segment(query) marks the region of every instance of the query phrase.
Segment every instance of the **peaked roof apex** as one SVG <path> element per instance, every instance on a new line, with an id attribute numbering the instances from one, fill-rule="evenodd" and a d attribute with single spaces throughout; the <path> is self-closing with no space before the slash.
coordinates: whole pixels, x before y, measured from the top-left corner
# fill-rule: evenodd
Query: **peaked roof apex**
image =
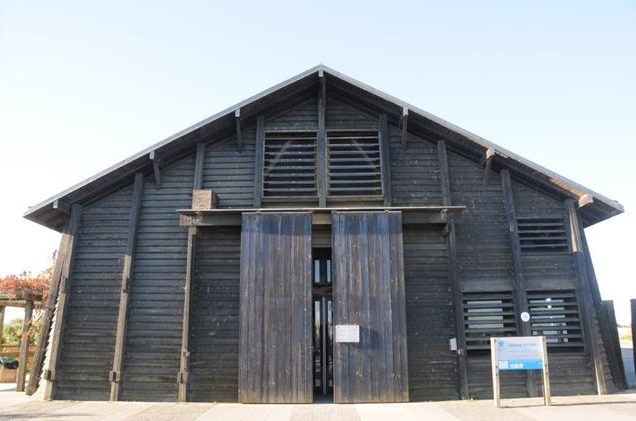
<path id="1" fill-rule="evenodd" d="M 609 210 L 608 214 L 601 220 L 623 212 L 624 208 L 621 204 L 589 189 L 544 167 L 522 157 L 488 140 L 458 126 L 384 92 L 339 72 L 321 63 L 303 72 L 229 107 L 150 146 L 122 161 L 71 187 L 31 207 L 25 212 L 24 217 L 54 229 L 60 228 L 54 227 L 39 217 L 49 207 L 52 211 L 53 204 L 59 200 L 63 200 L 67 195 L 105 178 L 110 174 L 140 159 L 144 159 L 159 149 L 196 130 L 228 115 L 233 114 L 240 109 L 299 81 L 315 74 L 321 76 L 326 73 L 372 95 L 376 96 L 409 112 L 420 116 L 446 129 L 456 133 L 477 145 L 481 146 L 488 153 L 517 163 L 548 178 L 553 185 L 571 193 L 579 198 L 580 202 L 587 204 L 599 201 Z"/>

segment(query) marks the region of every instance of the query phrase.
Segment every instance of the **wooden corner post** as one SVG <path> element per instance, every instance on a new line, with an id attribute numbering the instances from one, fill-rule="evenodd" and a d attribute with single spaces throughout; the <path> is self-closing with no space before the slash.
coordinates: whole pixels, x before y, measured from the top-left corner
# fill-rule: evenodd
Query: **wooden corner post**
<path id="1" fill-rule="evenodd" d="M 126 252 L 125 252 L 121 279 L 119 308 L 112 370 L 109 375 L 111 383 L 110 400 L 115 401 L 119 400 L 122 377 L 122 373 L 127 322 L 128 318 L 129 291 L 131 286 L 136 234 L 142 196 L 144 179 L 142 173 L 137 173 L 135 176 L 131 201 L 131 205 L 128 228 Z"/>
<path id="2" fill-rule="evenodd" d="M 55 323 L 52 328 L 51 333 L 51 348 L 48 367 L 44 371 L 45 386 L 44 399 L 51 400 L 54 396 L 55 383 L 61 348 L 61 341 L 66 320 L 66 312 L 68 305 L 68 294 L 70 287 L 70 277 L 73 265 L 75 242 L 79 229 L 82 209 L 80 205 L 76 204 L 71 206 L 71 213 L 69 221 L 68 232 L 63 235 L 69 237 L 64 250 L 59 252 L 60 256 L 63 260 L 60 269 L 57 293 L 57 305 L 53 304 L 55 311 Z M 39 370 L 35 370 L 36 366 L 34 361 L 33 377 L 38 377 Z M 51 288 L 50 297 L 55 295 L 52 290 L 55 279 L 53 279 Z M 40 332 L 45 333 L 45 318 Z M 43 357 L 47 343 L 43 343 L 42 357 Z M 32 379 L 29 380 L 29 389 L 31 389 Z M 57 269 L 57 262 L 54 271 L 54 276 Z M 37 379 L 33 385 L 37 388 Z M 54 312 L 51 311 L 51 318 Z"/>
<path id="3" fill-rule="evenodd" d="M 467 367 L 466 346 L 461 291 L 457 269 L 457 250 L 455 229 L 454 222 L 450 220 L 447 238 L 449 273 L 454 306 L 456 332 L 457 340 L 457 351 L 459 382 L 459 393 L 461 398 L 465 399 L 469 398 Z M 437 141 L 437 148 L 443 206 L 452 206 L 452 199 L 450 185 L 450 176 L 446 145 L 445 141 Z"/>
<path id="4" fill-rule="evenodd" d="M 71 208 L 70 216 L 65 225 L 58 250 L 53 272 L 50 283 L 48 298 L 44 304 L 42 320 L 42 324 L 35 351 L 29 380 L 26 391 L 26 395 L 32 395 L 38 388 L 45 355 L 51 332 L 51 325 L 57 302 L 60 289 L 60 284 L 66 260 L 68 260 L 73 250 L 74 238 L 79 228 L 81 209 L 80 205 L 76 205 Z"/>
<path id="5" fill-rule="evenodd" d="M 585 259 L 582 232 L 582 227 L 579 221 L 576 203 L 574 200 L 566 200 L 565 203 L 571 247 L 575 257 L 576 268 L 578 275 L 577 290 L 581 306 L 583 330 L 583 335 L 586 347 L 589 351 L 598 393 L 600 395 L 608 393 L 605 380 L 603 362 L 601 352 L 602 346 L 601 339 L 594 318 L 594 305 L 590 285 L 590 280 Z"/>

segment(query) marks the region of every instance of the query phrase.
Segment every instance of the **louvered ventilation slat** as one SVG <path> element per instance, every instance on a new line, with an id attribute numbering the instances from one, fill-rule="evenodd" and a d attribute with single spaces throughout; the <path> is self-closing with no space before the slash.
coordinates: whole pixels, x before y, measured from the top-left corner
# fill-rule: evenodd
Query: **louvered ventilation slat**
<path id="1" fill-rule="evenodd" d="M 567 231 L 565 227 L 564 218 L 560 217 L 519 217 L 517 221 L 521 250 L 528 252 L 565 252 L 569 251 Z"/>
<path id="2" fill-rule="evenodd" d="M 546 336 L 547 345 L 550 350 L 570 351 L 582 351 L 584 347 L 578 302 L 574 291 L 532 291 L 527 293 L 528 305 L 531 318 L 530 322 L 532 334 Z"/>
<path id="3" fill-rule="evenodd" d="M 328 195 L 333 196 L 359 195 L 364 196 L 382 196 L 381 155 L 378 133 L 374 131 L 331 131 L 327 132 L 328 160 Z"/>
<path id="4" fill-rule="evenodd" d="M 265 133 L 263 183 L 263 197 L 315 197 L 317 193 L 316 170 L 316 132 L 304 132 L 298 133 L 290 132 L 288 133 Z"/>
<path id="5" fill-rule="evenodd" d="M 513 336 L 517 333 L 512 292 L 484 293 L 462 293 L 462 299 L 463 317 L 466 341 L 466 347 L 469 354 L 477 355 L 488 352 L 490 346 L 489 343 L 490 337 Z"/>

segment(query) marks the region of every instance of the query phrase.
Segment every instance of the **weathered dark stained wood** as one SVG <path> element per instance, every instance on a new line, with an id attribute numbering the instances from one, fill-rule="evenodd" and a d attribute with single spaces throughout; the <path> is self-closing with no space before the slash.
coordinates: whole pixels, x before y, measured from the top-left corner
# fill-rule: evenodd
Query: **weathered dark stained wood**
<path id="1" fill-rule="evenodd" d="M 603 332 L 603 336 L 607 358 L 614 383 L 619 390 L 625 390 L 628 386 L 625 374 L 625 368 L 623 362 L 619 336 L 614 307 L 612 300 L 606 300 L 602 302 L 602 307 L 604 314 L 604 322 L 601 327 Z"/>
<path id="2" fill-rule="evenodd" d="M 326 170 L 327 155 L 326 140 L 326 82 L 324 77 L 320 77 L 319 91 L 318 96 L 318 119 L 317 142 L 317 184 L 319 207 L 326 207 L 327 190 L 326 181 L 327 181 Z"/>
<path id="3" fill-rule="evenodd" d="M 197 234 L 195 260 L 196 271 L 193 272 L 190 313 L 189 366 L 187 400 L 201 402 L 238 402 L 239 317 L 241 233 L 239 227 L 202 228 Z"/>
<path id="4" fill-rule="evenodd" d="M 508 170 L 501 170 L 501 177 L 504 204 L 510 233 L 510 241 L 515 279 L 513 285 L 515 296 L 515 316 L 522 336 L 530 336 L 530 326 L 528 322 L 523 322 L 520 318 L 520 314 L 524 312 L 529 312 L 526 290 L 526 286 L 521 247 L 520 243 L 514 199 L 510 174 Z M 533 372 L 526 371 L 528 394 L 531 398 L 539 395 L 536 386 Z"/>
<path id="5" fill-rule="evenodd" d="M 193 185 L 193 190 L 199 190 L 203 188 L 203 178 L 205 162 L 206 145 L 202 143 L 198 143 L 196 147 L 195 160 L 195 165 Z"/>
<path id="6" fill-rule="evenodd" d="M 608 304 L 602 299 L 589 248 L 584 230 L 581 228 L 580 232 L 582 243 L 582 252 L 585 257 L 586 271 L 589 277 L 591 298 L 598 322 L 602 340 L 605 345 L 605 354 L 607 358 L 613 383 L 621 390 L 627 388 L 627 384 L 623 364 L 622 357 L 620 354 L 620 342 L 618 346 L 619 359 L 613 359 L 609 348 L 616 340 L 616 322 L 612 303 L 611 310 L 607 309 Z"/>
<path id="7" fill-rule="evenodd" d="M 78 229 L 80 220 L 81 207 L 75 205 L 71 207 L 71 214 L 65 226 L 60 243 L 54 268 L 49 288 L 49 294 L 44 309 L 40 331 L 32 364 L 32 368 L 26 393 L 31 396 L 37 390 L 50 334 L 52 321 L 59 295 L 61 281 L 66 272 L 65 264 L 70 258 L 73 253 L 74 239 Z M 59 333 L 53 337 L 59 339 Z"/>
<path id="8" fill-rule="evenodd" d="M 148 401 L 176 401 L 178 393 L 177 378 L 179 371 L 182 330 L 184 294 L 183 284 L 186 271 L 187 230 L 178 226 L 179 218 L 174 208 L 191 206 L 195 158 L 191 155 L 162 169 L 163 184 L 161 189 L 156 189 L 153 183 L 145 183 L 137 233 L 133 279 L 130 292 L 130 303 L 122 378 L 121 400 Z M 232 142 L 231 148 L 236 151 L 236 146 Z"/>
<path id="9" fill-rule="evenodd" d="M 400 121 L 401 139 L 401 143 L 403 148 L 406 148 L 407 143 L 408 123 L 408 108 L 404 107 L 402 111 L 402 115 Z"/>
<path id="10" fill-rule="evenodd" d="M 390 168 L 389 139 L 389 134 L 387 116 L 385 113 L 380 116 L 379 123 L 381 160 L 382 172 L 382 186 L 384 198 L 384 204 L 388 206 L 392 205 L 392 190 Z"/>
<path id="11" fill-rule="evenodd" d="M 263 160 L 265 136 L 265 121 L 263 116 L 257 117 L 256 134 L 255 153 L 254 160 L 254 197 L 253 206 L 257 208 L 261 206 L 261 202 L 263 193 Z"/>
<path id="12" fill-rule="evenodd" d="M 180 368 L 178 376 L 178 395 L 177 400 L 180 402 L 187 402 L 187 392 L 189 372 L 189 360 L 190 354 L 189 345 L 190 311 L 192 295 L 192 281 L 194 270 L 194 261 L 196 242 L 196 227 L 190 227 L 188 230 L 188 236 L 186 258 L 186 271 L 184 285 L 184 303 L 183 310 L 182 331 L 180 361 Z"/>
<path id="13" fill-rule="evenodd" d="M 58 210 L 62 212 L 67 215 L 71 214 L 70 213 L 70 208 L 69 204 L 64 201 L 60 199 L 58 199 L 53 202 L 53 208 Z"/>
<path id="14" fill-rule="evenodd" d="M 149 155 L 149 159 L 151 160 L 152 164 L 154 178 L 155 186 L 160 189 L 161 183 L 161 161 L 159 157 L 157 155 L 155 151 L 151 151 Z"/>
<path id="15" fill-rule="evenodd" d="M 115 341 L 115 345 L 112 369 L 110 373 L 111 386 L 110 397 L 110 401 L 118 401 L 120 396 L 121 374 L 123 363 L 125 338 L 128 319 L 129 291 L 132 278 L 133 260 L 136 236 L 136 231 L 138 223 L 144 180 L 143 174 L 137 173 L 134 180 L 133 189 L 128 227 L 128 236 L 122 271 L 120 293 L 120 298 Z"/>
<path id="16" fill-rule="evenodd" d="M 469 398 L 467 365 L 466 354 L 466 345 L 461 294 L 461 288 L 457 271 L 457 250 L 455 230 L 455 224 L 451 221 L 448 225 L 450 229 L 446 238 L 448 251 L 448 268 L 454 308 L 455 329 L 457 344 L 458 378 L 459 378 L 459 396 L 465 399 Z M 442 204 L 445 206 L 451 206 L 452 202 L 452 198 L 450 186 L 450 178 L 446 145 L 445 141 L 438 141 L 437 145 L 439 169 L 442 198 Z"/>
<path id="17" fill-rule="evenodd" d="M 33 310 L 33 301 L 27 300 L 25 308 L 25 313 L 23 323 L 22 335 L 20 340 L 19 363 L 16 382 L 16 390 L 22 393 L 25 389 L 25 380 L 27 369 L 27 360 L 29 348 L 29 337 L 28 333 L 30 329 L 32 320 L 31 321 Z"/>
<path id="18" fill-rule="evenodd" d="M 241 274 L 239 388 L 239 401 L 246 403 L 308 403 L 312 401 L 311 334 L 311 215 L 307 213 L 244 213 L 243 218 L 241 244 Z"/>
<path id="19" fill-rule="evenodd" d="M 340 211 L 403 211 L 403 222 L 407 224 L 447 224 L 453 220 L 453 214 L 460 212 L 465 208 L 461 206 L 433 206 L 411 207 L 360 207 L 307 208 L 261 208 L 257 209 L 241 208 L 204 210 L 184 209 L 179 209 L 181 226 L 236 226 L 242 224 L 241 213 L 254 211 L 261 212 L 308 212 L 312 214 L 312 225 L 330 225 L 332 220 L 329 215 L 333 212 Z"/>
<path id="20" fill-rule="evenodd" d="M 241 110 L 239 107 L 235 112 L 236 135 L 237 143 L 239 150 L 243 149 L 242 148 L 242 121 Z"/>
<path id="21" fill-rule="evenodd" d="M 59 277 L 59 284 L 57 296 L 57 304 L 55 312 L 55 322 L 52 328 L 52 333 L 50 353 L 48 366 L 45 371 L 44 376 L 46 383 L 44 398 L 48 400 L 54 398 L 56 374 L 61 348 L 61 339 L 65 325 L 66 312 L 68 305 L 69 280 L 73 267 L 74 252 L 75 242 L 80 223 L 80 219 L 82 208 L 78 203 L 71 206 L 71 213 L 69 223 L 68 242 Z"/>
<path id="22" fill-rule="evenodd" d="M 334 343 L 334 403 L 370 402 L 405 402 L 409 400 L 406 318 L 402 229 L 401 212 L 334 212 L 332 225 L 334 289 L 333 293 L 334 311 L 334 325 L 345 324 L 356 324 L 360 326 L 360 343 Z"/>
<path id="23" fill-rule="evenodd" d="M 584 336 L 594 370 L 594 375 L 597 388 L 598 395 L 607 394 L 607 386 L 605 380 L 603 358 L 602 353 L 602 345 L 594 318 L 595 311 L 590 288 L 590 280 L 583 250 L 581 227 L 578 217 L 577 207 L 574 200 L 566 200 L 565 205 L 569 230 L 570 239 L 572 250 L 575 256 L 578 275 L 578 283 L 577 288 L 581 307 Z"/>

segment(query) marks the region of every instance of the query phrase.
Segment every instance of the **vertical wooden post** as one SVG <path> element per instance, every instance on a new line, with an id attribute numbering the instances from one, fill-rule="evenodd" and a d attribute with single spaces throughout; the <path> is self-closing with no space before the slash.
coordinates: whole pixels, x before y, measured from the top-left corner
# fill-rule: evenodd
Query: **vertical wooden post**
<path id="1" fill-rule="evenodd" d="M 51 329 L 52 320 L 58 300 L 61 282 L 64 276 L 66 261 L 70 259 L 73 253 L 74 238 L 79 228 L 80 222 L 81 208 L 78 204 L 71 207 L 71 213 L 69 218 L 65 225 L 58 250 L 57 257 L 50 283 L 48 297 L 43 309 L 42 324 L 32 364 L 32 368 L 26 392 L 28 395 L 32 395 L 37 389 L 39 385 L 39 381 Z M 48 378 L 52 378 L 53 371 L 46 373 Z"/>
<path id="2" fill-rule="evenodd" d="M 25 312 L 22 332 L 20 344 L 19 363 L 17 375 L 17 386 L 16 390 L 22 393 L 25 389 L 25 380 L 26 376 L 29 346 L 29 331 L 31 326 L 31 322 L 33 309 L 33 301 L 27 298 L 25 306 Z"/>
<path id="3" fill-rule="evenodd" d="M 142 173 L 137 173 L 135 176 L 131 201 L 131 207 L 128 224 L 127 243 L 124 259 L 121 280 L 119 310 L 118 316 L 112 369 L 109 375 L 111 383 L 110 400 L 115 401 L 119 400 L 122 377 L 122 372 L 126 331 L 128 316 L 129 292 L 131 285 L 136 235 L 136 231 L 140 209 L 143 187 L 144 178 Z"/>
<path id="4" fill-rule="evenodd" d="M 390 171 L 389 134 L 387 116 L 386 114 L 382 114 L 379 119 L 380 133 L 380 143 L 381 165 L 381 176 L 384 199 L 385 206 L 391 206 L 392 202 L 392 191 Z"/>
<path id="5" fill-rule="evenodd" d="M 600 339 L 594 321 L 594 306 L 589 285 L 590 281 L 587 270 L 583 250 L 581 227 L 579 221 L 575 200 L 566 200 L 565 205 L 569 227 L 569 233 L 572 250 L 574 254 L 578 277 L 578 284 L 577 289 L 579 298 L 581 305 L 583 332 L 586 346 L 589 351 L 593 368 L 597 389 L 598 395 L 607 394 L 601 350 Z"/>
<path id="6" fill-rule="evenodd" d="M 3 343 L 3 332 L 4 324 L 5 306 L 0 306 L 0 347 L 2 347 Z"/>
<path id="7" fill-rule="evenodd" d="M 206 146 L 202 143 L 198 143 L 196 147 L 195 164 L 194 177 L 193 186 L 193 190 L 203 189 L 203 177 L 204 163 L 206 150 Z"/>
<path id="8" fill-rule="evenodd" d="M 187 402 L 187 391 L 189 376 L 189 360 L 190 354 L 189 347 L 190 313 L 192 294 L 192 279 L 194 272 L 194 268 L 197 227 L 188 227 L 188 233 L 186 255 L 186 271 L 184 283 L 184 301 L 182 321 L 182 332 L 180 358 L 180 369 L 177 376 L 178 390 L 177 401 L 182 402 Z M 205 148 L 198 146 L 196 152 L 196 156 L 193 183 L 193 189 L 198 189 L 202 188 L 203 180 L 202 180 L 204 161 Z M 263 125 L 263 121 L 257 124 Z M 263 118 L 259 116 L 259 121 Z"/>
<path id="9" fill-rule="evenodd" d="M 550 383 L 549 368 L 547 348 L 547 341 L 545 336 L 542 336 L 542 360 L 543 390 L 544 402 L 545 406 L 551 406 L 551 392 Z"/>
<path id="10" fill-rule="evenodd" d="M 263 177 L 264 165 L 263 161 L 264 155 L 265 127 L 264 116 L 258 116 L 257 119 L 255 148 L 255 167 L 254 196 L 254 200 L 253 204 L 255 208 L 261 207 L 261 202 L 263 191 Z"/>
<path id="11" fill-rule="evenodd" d="M 461 290 L 457 270 L 457 250 L 455 228 L 455 223 L 451 220 L 449 224 L 450 229 L 447 236 L 448 259 L 449 275 L 454 306 L 457 347 L 458 370 L 459 380 L 459 393 L 461 398 L 465 399 L 469 399 L 466 347 Z M 445 141 L 437 141 L 437 148 L 442 198 L 442 205 L 447 206 L 452 206 L 452 199 L 450 185 L 450 174 L 448 164 L 446 145 Z"/>
<path id="12" fill-rule="evenodd" d="M 61 347 L 61 340 L 63 336 L 63 330 L 65 326 L 66 312 L 68 305 L 68 293 L 70 285 L 69 281 L 73 265 L 74 251 L 74 245 L 80 224 L 81 206 L 77 204 L 71 206 L 71 210 L 68 249 L 61 270 L 55 320 L 55 323 L 52 329 L 51 350 L 48 367 L 43 374 L 46 381 L 46 385 L 44 397 L 47 401 L 54 397 L 55 382 Z"/>
<path id="13" fill-rule="evenodd" d="M 529 322 L 525 322 L 520 318 L 520 314 L 524 312 L 529 312 L 528 307 L 525 278 L 523 267 L 522 256 L 518 230 L 517 219 L 511 180 L 509 170 L 505 169 L 501 171 L 501 179 L 505 211 L 509 228 L 514 274 L 515 279 L 513 285 L 515 297 L 515 317 L 517 321 L 517 325 L 520 326 L 522 336 L 531 336 Z M 534 397 L 538 396 L 534 375 L 532 371 L 526 371 L 526 385 L 529 397 Z"/>
<path id="14" fill-rule="evenodd" d="M 317 186 L 319 202 L 319 207 L 326 207 L 327 185 L 327 173 L 326 132 L 326 83 L 324 74 L 321 74 L 319 78 L 320 82 L 318 96 L 318 119 L 317 142 Z"/>
<path id="15" fill-rule="evenodd" d="M 490 337 L 491 358 L 492 378 L 494 408 L 500 408 L 500 376 L 498 364 L 498 355 L 497 338 Z"/>
<path id="16" fill-rule="evenodd" d="M 178 374 L 178 402 L 187 402 L 187 389 L 189 373 L 189 358 L 190 354 L 189 347 L 189 326 L 192 289 L 192 280 L 194 268 L 195 244 L 196 227 L 188 227 L 188 233 L 186 263 L 186 272 L 184 290 L 184 303 L 182 323 L 182 341 L 180 360 L 180 370 Z"/>

